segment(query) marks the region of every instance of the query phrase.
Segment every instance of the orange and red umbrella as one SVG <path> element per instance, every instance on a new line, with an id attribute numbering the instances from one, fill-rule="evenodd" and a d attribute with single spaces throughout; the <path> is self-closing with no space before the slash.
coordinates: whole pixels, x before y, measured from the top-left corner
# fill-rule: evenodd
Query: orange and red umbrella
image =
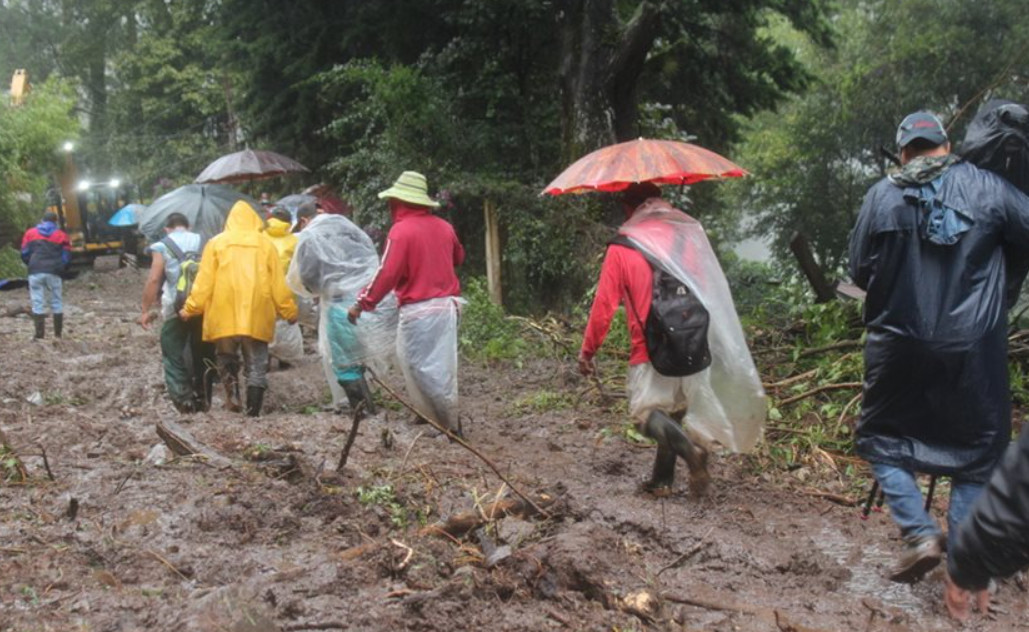
<path id="1" fill-rule="evenodd" d="M 592 190 L 611 192 L 622 191 L 635 182 L 650 182 L 656 184 L 689 185 L 705 180 L 741 177 L 748 174 L 746 170 L 718 154 L 699 146 L 679 141 L 640 139 L 603 147 L 581 158 L 563 172 L 544 189 L 544 193 L 554 195 Z"/>

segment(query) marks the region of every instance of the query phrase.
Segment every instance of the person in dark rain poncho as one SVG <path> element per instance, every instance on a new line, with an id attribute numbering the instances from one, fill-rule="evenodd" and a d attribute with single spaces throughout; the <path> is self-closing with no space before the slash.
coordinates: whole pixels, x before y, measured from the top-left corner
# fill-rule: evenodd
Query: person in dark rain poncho
<path id="1" fill-rule="evenodd" d="M 915 582 L 940 562 L 942 554 L 941 530 L 923 508 L 915 473 L 949 476 L 952 484 L 947 529 L 953 537 L 1010 440 L 1011 410 L 1007 364 L 1007 321 L 1005 248 L 1029 248 L 1029 199 L 1001 177 L 978 168 L 953 155 L 942 123 L 931 113 L 919 112 L 907 116 L 896 132 L 901 155 L 901 168 L 872 187 L 866 196 L 850 243 L 850 273 L 855 283 L 868 292 L 863 313 L 867 329 L 863 410 L 856 431 L 856 451 L 870 463 L 907 546 L 889 577 L 898 582 Z"/>

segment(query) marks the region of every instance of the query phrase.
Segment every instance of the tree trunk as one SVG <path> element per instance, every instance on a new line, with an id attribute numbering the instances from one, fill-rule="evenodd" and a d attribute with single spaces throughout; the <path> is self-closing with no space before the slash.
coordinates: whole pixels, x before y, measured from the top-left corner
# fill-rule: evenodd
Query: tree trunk
<path id="1" fill-rule="evenodd" d="M 647 55 L 658 33 L 659 9 L 649 0 L 639 3 L 631 19 L 624 23 L 618 18 L 614 0 L 565 0 L 559 4 L 562 19 L 562 45 L 561 68 L 563 154 L 566 162 L 572 162 L 583 154 L 608 144 L 628 140 L 637 135 L 637 86 Z"/>

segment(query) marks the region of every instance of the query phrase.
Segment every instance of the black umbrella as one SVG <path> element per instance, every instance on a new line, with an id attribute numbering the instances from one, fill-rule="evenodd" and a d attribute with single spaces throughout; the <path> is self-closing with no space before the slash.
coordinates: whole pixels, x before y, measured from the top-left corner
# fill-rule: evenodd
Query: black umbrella
<path id="1" fill-rule="evenodd" d="M 247 149 L 242 151 L 220 157 L 206 167 L 196 179 L 195 183 L 226 183 L 243 182 L 274 177 L 285 173 L 304 172 L 309 171 L 305 166 L 286 156 L 270 151 L 256 151 Z"/>
<path id="2" fill-rule="evenodd" d="M 252 198 L 225 186 L 212 184 L 189 184 L 174 190 L 157 199 L 146 210 L 140 220 L 139 230 L 150 239 L 155 241 L 163 237 L 163 231 L 168 215 L 175 212 L 183 213 L 189 221 L 191 230 L 200 234 L 204 242 L 222 231 L 229 211 L 236 202 L 245 200 L 263 221 L 260 211 L 261 205 Z"/>

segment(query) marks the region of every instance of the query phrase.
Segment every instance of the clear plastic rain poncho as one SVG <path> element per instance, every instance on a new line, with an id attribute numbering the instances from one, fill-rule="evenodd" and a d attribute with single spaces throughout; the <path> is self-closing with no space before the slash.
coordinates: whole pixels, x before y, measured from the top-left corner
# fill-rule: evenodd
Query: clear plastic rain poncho
<path id="1" fill-rule="evenodd" d="M 458 366 L 457 339 L 461 305 L 465 302 L 459 297 L 452 296 L 431 299 L 404 305 L 400 309 L 397 351 L 409 395 L 415 408 L 441 425 L 454 430 L 459 429 L 458 388 L 457 372 Z"/>
<path id="2" fill-rule="evenodd" d="M 760 379 L 747 345 L 727 281 L 700 223 L 659 198 L 652 198 L 639 207 L 618 231 L 663 264 L 666 270 L 690 288 L 710 312 L 709 343 L 713 363 L 708 369 L 683 378 L 688 399 L 687 426 L 707 441 L 717 442 L 735 452 L 747 452 L 755 446 L 761 435 L 766 414 L 765 396 Z"/>
<path id="3" fill-rule="evenodd" d="M 351 325 L 347 319 L 347 310 L 356 300 L 357 294 L 372 280 L 379 266 L 379 257 L 371 240 L 365 232 L 343 216 L 323 214 L 316 217 L 298 235 L 298 242 L 287 275 L 287 285 L 301 297 L 319 297 L 319 351 L 326 366 L 327 378 L 333 393 L 334 404 L 347 400 L 337 382 L 361 379 L 365 366 L 380 374 L 387 369 L 394 353 L 397 327 L 397 302 L 394 294 L 388 294 L 374 312 L 363 313 L 358 326 Z"/>

